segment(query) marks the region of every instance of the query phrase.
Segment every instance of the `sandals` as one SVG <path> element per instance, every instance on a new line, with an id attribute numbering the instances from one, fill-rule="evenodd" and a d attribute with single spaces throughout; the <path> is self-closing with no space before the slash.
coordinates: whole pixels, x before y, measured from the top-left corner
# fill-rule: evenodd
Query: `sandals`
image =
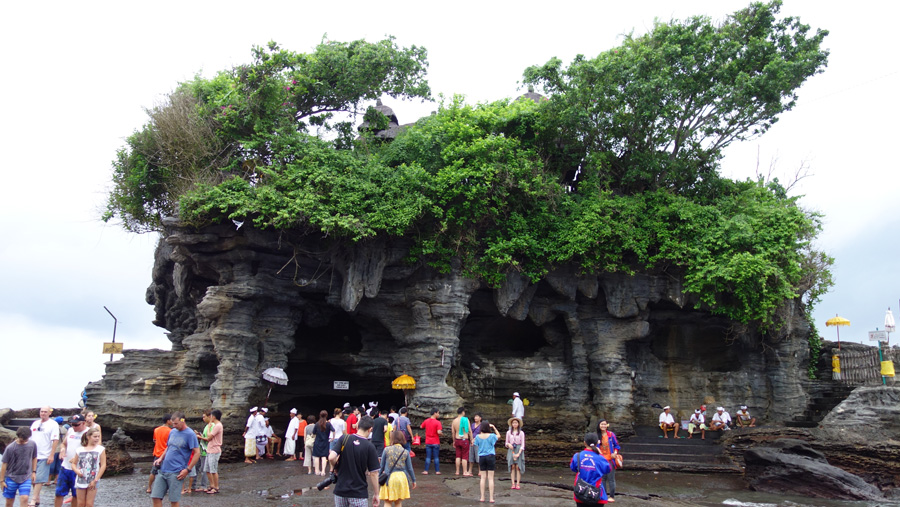
<path id="1" fill-rule="evenodd" d="M 210 488 L 204 492 L 207 494 L 215 494 L 219 493 L 219 490 L 215 488 Z"/>

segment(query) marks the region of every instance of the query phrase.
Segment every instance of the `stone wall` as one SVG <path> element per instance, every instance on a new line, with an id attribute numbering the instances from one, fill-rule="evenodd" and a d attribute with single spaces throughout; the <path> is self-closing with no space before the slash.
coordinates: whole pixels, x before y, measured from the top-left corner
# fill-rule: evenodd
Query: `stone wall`
<path id="1" fill-rule="evenodd" d="M 422 264 L 407 264 L 408 244 L 405 239 L 363 241 L 349 245 L 311 234 L 256 230 L 248 223 L 239 229 L 230 224 L 194 230 L 169 219 L 158 249 L 147 300 L 156 309 L 156 324 L 167 329 L 173 350 L 126 350 L 123 359 L 109 364 L 103 379 L 88 386 L 89 404 L 110 426 L 149 432 L 165 412 L 182 409 L 196 419 L 204 407 L 220 408 L 228 431 L 241 430 L 248 406 L 264 404 L 268 386 L 259 376 L 266 367 L 283 367 L 290 377 L 289 386 L 275 386 L 268 404 L 275 414 L 296 407 L 305 413 L 377 400 L 382 406 L 403 404 L 403 393 L 390 389 L 390 380 L 404 373 L 417 379 L 417 389 L 408 393 L 412 415 L 422 417 L 433 406 L 449 414 L 462 404 L 505 423 L 513 390 L 529 400 L 525 421 L 530 428 L 558 429 L 562 418 L 569 430 L 580 431 L 599 414 L 627 432 L 632 424 L 655 424 L 658 412 L 651 404 L 671 405 L 676 416 L 684 419 L 701 401 L 734 409 L 746 403 L 762 421 L 786 420 L 802 411 L 808 399 L 801 384 L 806 372 L 808 330 L 796 302 L 783 308 L 787 323 L 778 334 L 761 337 L 755 330 L 693 308 L 696 301 L 684 295 L 679 278 L 666 274 L 579 274 L 572 266 L 555 270 L 536 285 L 513 273 L 495 290 L 462 275 L 458 268 L 442 274 Z M 350 391 L 334 391 L 335 380 L 350 381 Z"/>

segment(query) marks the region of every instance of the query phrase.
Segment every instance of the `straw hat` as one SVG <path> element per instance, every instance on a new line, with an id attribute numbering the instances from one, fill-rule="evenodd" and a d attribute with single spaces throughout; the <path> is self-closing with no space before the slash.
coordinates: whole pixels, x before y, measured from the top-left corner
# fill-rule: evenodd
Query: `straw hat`
<path id="1" fill-rule="evenodd" d="M 514 420 L 519 422 L 519 429 L 521 430 L 523 427 L 523 422 L 520 418 L 513 416 L 515 417 L 511 417 L 508 421 L 508 425 L 511 429 L 512 423 Z"/>

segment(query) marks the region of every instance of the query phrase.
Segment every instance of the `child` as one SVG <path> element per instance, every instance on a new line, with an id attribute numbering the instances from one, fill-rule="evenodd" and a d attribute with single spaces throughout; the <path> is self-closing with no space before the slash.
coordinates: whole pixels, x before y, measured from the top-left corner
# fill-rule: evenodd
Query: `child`
<path id="1" fill-rule="evenodd" d="M 97 484 L 104 473 L 106 468 L 106 458 L 105 449 L 101 444 L 101 434 L 99 426 L 88 430 L 81 436 L 81 446 L 76 451 L 76 455 L 70 462 L 77 479 L 75 483 L 77 507 L 93 507 L 97 491 Z"/>
<path id="2" fill-rule="evenodd" d="M 20 507 L 26 507 L 27 505 L 37 465 L 37 447 L 35 443 L 29 441 L 32 433 L 29 427 L 20 427 L 16 433 L 17 439 L 8 446 L 2 456 L 2 466 L 0 466 L 0 483 L 3 487 L 3 496 L 6 500 L 6 507 L 12 507 L 17 492 L 20 496 Z"/>

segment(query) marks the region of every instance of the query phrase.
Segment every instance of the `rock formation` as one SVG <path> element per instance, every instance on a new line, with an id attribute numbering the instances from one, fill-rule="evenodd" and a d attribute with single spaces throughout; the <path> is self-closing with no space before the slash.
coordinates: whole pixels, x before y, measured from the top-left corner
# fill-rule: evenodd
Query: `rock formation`
<path id="1" fill-rule="evenodd" d="M 228 432 L 242 428 L 248 406 L 264 403 L 268 386 L 259 376 L 268 367 L 283 367 L 291 380 L 287 387 L 276 386 L 269 401 L 274 413 L 296 407 L 304 413 L 376 400 L 384 406 L 402 404 L 403 393 L 391 390 L 390 380 L 405 373 L 417 379 L 417 389 L 409 392 L 412 414 L 421 417 L 433 405 L 448 413 L 462 404 L 505 421 L 512 393 L 519 390 L 529 402 L 525 419 L 531 428 L 557 428 L 561 412 L 579 432 L 593 415 L 602 414 L 620 428 L 655 423 L 657 413 L 651 403 L 669 404 L 682 420 L 702 401 L 733 407 L 746 403 L 762 421 L 785 420 L 801 412 L 808 399 L 803 387 L 807 359 L 807 328 L 797 301 L 785 306 L 786 325 L 775 335 L 762 336 L 753 329 L 694 308 L 696 300 L 683 294 L 679 278 L 666 273 L 626 275 L 619 273 L 580 274 L 574 266 L 561 266 L 535 285 L 513 272 L 497 290 L 462 275 L 458 265 L 448 274 L 407 262 L 409 243 L 401 238 L 368 240 L 349 245 L 320 235 L 259 230 L 250 224 L 210 226 L 197 231 L 170 218 L 158 247 L 147 301 L 155 306 L 156 324 L 168 330 L 172 350 L 126 350 L 123 359 L 108 364 L 105 378 L 88 386 L 89 404 L 109 426 L 149 432 L 165 412 L 183 408 L 193 420 L 207 407 L 221 408 Z M 349 381 L 349 390 L 335 390 L 335 381 Z"/>
<path id="2" fill-rule="evenodd" d="M 750 450 L 745 454 L 746 475 L 750 480 L 751 489 L 772 493 L 792 493 L 810 497 L 849 500 L 881 500 L 885 498 L 877 488 L 862 479 L 828 463 L 823 453 L 813 449 L 802 440 L 786 439 L 778 439 L 769 447 L 757 447 Z"/>

